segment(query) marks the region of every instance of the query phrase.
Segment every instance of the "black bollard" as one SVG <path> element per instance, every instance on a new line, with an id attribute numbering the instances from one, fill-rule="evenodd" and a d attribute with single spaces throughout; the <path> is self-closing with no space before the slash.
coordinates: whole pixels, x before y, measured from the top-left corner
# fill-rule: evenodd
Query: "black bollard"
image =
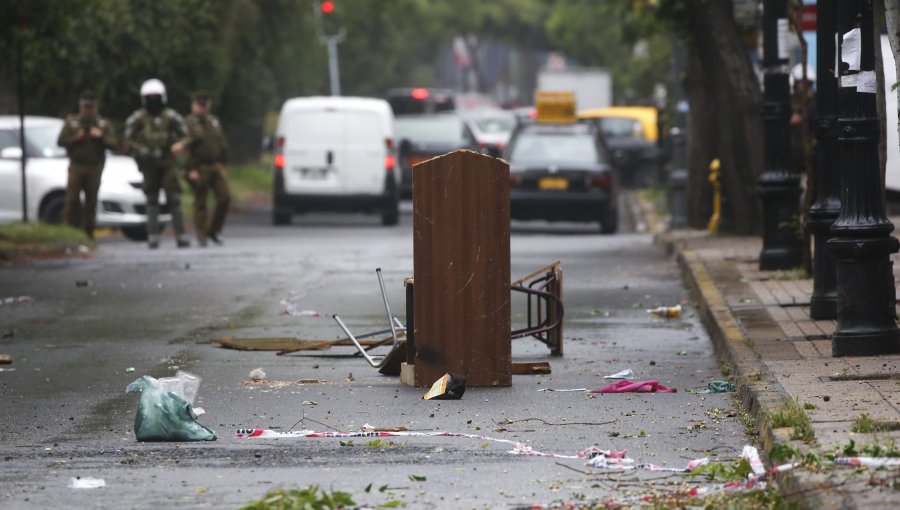
<path id="1" fill-rule="evenodd" d="M 829 1 L 817 5 L 817 69 L 815 134 L 816 138 L 815 161 L 815 202 L 810 206 L 807 227 L 814 237 L 813 288 L 810 304 L 810 317 L 815 320 L 835 319 L 837 315 L 837 281 L 834 257 L 825 242 L 831 237 L 830 229 L 840 212 L 840 175 L 838 163 L 837 101 L 838 83 L 834 73 L 835 52 L 834 35 L 837 31 L 837 6 L 835 2 Z"/>
<path id="2" fill-rule="evenodd" d="M 880 170 L 878 146 L 880 135 L 876 106 L 874 63 L 874 42 L 872 1 L 840 0 L 838 7 L 838 38 L 840 42 L 840 67 L 837 121 L 841 186 L 841 210 L 831 229 L 833 237 L 828 242 L 836 261 L 838 298 L 837 309 L 837 327 L 832 338 L 832 354 L 836 356 L 888 354 L 900 352 L 900 332 L 897 328 L 895 302 L 896 296 L 890 254 L 900 250 L 900 242 L 890 235 L 894 227 L 885 214 L 883 180 Z M 857 69 L 843 61 L 854 53 L 853 46 L 859 53 L 859 64 Z"/>
<path id="3" fill-rule="evenodd" d="M 790 88 L 787 70 L 787 49 L 780 46 L 780 42 L 786 38 L 788 27 L 786 0 L 765 0 L 763 17 L 764 61 L 765 68 L 763 106 L 764 132 L 764 169 L 758 180 L 760 198 L 763 206 L 763 246 L 759 258 L 759 268 L 763 270 L 786 269 L 800 266 L 802 262 L 802 236 L 799 231 L 799 217 L 800 177 L 792 167 L 790 156 Z"/>

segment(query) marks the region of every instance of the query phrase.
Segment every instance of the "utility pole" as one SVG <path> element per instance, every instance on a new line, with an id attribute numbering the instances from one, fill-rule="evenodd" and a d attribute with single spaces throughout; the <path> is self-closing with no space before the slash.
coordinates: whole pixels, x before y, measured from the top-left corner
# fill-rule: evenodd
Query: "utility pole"
<path id="1" fill-rule="evenodd" d="M 329 70 L 330 90 L 332 96 L 341 96 L 339 71 L 338 44 L 344 41 L 345 35 L 344 29 L 337 34 L 333 35 L 325 36 L 324 40 L 327 47 L 329 64 Z"/>
<path id="2" fill-rule="evenodd" d="M 840 45 L 837 131 L 839 148 L 839 167 L 841 183 L 841 207 L 839 216 L 831 227 L 832 238 L 827 243 L 835 257 L 837 272 L 837 326 L 832 339 L 832 355 L 839 356 L 900 353 L 900 334 L 896 322 L 896 294 L 890 254 L 900 251 L 900 242 L 889 234 L 895 229 L 885 215 L 884 184 L 880 169 L 878 145 L 880 134 L 876 105 L 875 46 L 872 0 L 840 0 L 838 4 L 837 38 Z"/>
<path id="3" fill-rule="evenodd" d="M 810 303 L 810 317 L 815 320 L 835 319 L 837 315 L 837 281 L 834 257 L 826 243 L 831 236 L 830 229 L 841 210 L 837 119 L 838 107 L 838 81 L 835 75 L 836 50 L 834 36 L 837 32 L 837 4 L 833 1 L 824 1 L 816 5 L 817 58 L 816 109 L 815 131 L 816 141 L 814 173 L 815 201 L 810 207 L 807 228 L 814 235 L 813 290 Z"/>
<path id="4" fill-rule="evenodd" d="M 20 23 L 16 40 L 17 76 L 17 87 L 19 118 L 19 133 L 21 153 L 21 180 L 22 202 L 22 215 L 23 223 L 28 223 L 29 219 L 28 214 L 27 185 L 26 172 L 27 160 L 25 130 L 25 101 L 24 78 L 23 51 L 24 40 L 27 26 L 24 21 Z"/>
<path id="5" fill-rule="evenodd" d="M 345 40 L 345 31 L 342 27 L 335 33 L 329 35 L 325 25 L 325 19 L 334 19 L 335 2 L 331 1 L 320 1 L 318 10 L 313 3 L 313 5 L 320 42 L 326 45 L 328 56 L 330 91 L 332 96 L 341 96 L 339 69 L 338 45 Z"/>
<path id="6" fill-rule="evenodd" d="M 790 87 L 788 75 L 788 57 L 786 45 L 789 34 L 789 23 L 787 17 L 787 0 L 765 0 L 763 13 L 764 87 L 763 105 L 764 135 L 764 170 L 758 180 L 759 192 L 763 207 L 763 247 L 759 257 L 759 270 L 789 269 L 800 266 L 802 262 L 802 235 L 798 232 L 799 220 L 800 175 L 792 168 L 790 154 Z"/>

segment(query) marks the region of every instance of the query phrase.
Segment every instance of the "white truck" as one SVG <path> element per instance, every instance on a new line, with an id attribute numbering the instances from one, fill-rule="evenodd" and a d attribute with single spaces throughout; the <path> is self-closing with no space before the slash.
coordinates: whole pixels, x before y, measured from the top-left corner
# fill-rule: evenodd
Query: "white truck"
<path id="1" fill-rule="evenodd" d="M 551 92 L 574 92 L 576 97 L 576 111 L 592 108 L 602 108 L 612 106 L 613 81 L 611 73 L 603 68 L 572 68 L 561 70 L 543 70 L 538 73 L 537 90 Z"/>

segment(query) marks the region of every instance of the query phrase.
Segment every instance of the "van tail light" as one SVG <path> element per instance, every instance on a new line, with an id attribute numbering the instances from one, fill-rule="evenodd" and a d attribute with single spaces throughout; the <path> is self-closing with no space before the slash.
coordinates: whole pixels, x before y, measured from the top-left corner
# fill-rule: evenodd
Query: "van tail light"
<path id="1" fill-rule="evenodd" d="M 590 177 L 589 183 L 591 187 L 604 188 L 608 189 L 612 187 L 612 179 L 609 173 L 603 173 L 602 174 L 594 175 Z"/>
<path id="2" fill-rule="evenodd" d="M 515 187 L 520 186 L 522 182 L 522 178 L 520 174 L 516 173 L 510 173 L 509 176 L 510 182 L 510 186 Z"/>
<path id="3" fill-rule="evenodd" d="M 389 154 L 384 158 L 384 163 L 385 169 L 386 171 L 390 171 L 394 169 L 395 165 L 395 159 L 393 155 Z"/>
<path id="4" fill-rule="evenodd" d="M 411 91 L 411 95 L 414 99 L 419 100 L 424 100 L 428 99 L 429 95 L 428 89 L 424 88 L 416 88 Z"/>
<path id="5" fill-rule="evenodd" d="M 285 158 L 283 153 L 285 142 L 284 136 L 281 136 L 276 139 L 274 150 L 274 165 L 277 171 L 282 171 L 285 164 Z"/>

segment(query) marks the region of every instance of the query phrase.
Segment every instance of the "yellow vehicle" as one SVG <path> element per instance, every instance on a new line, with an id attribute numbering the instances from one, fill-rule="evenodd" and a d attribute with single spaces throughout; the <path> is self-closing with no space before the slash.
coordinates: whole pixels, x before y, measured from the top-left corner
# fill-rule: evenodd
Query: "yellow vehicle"
<path id="1" fill-rule="evenodd" d="M 658 139 L 658 113 L 655 107 L 629 106 L 619 106 L 584 110 L 578 113 L 578 118 L 583 120 L 590 119 L 602 119 L 601 125 L 608 139 L 625 137 L 641 139 L 650 142 L 656 143 Z"/>
<path id="2" fill-rule="evenodd" d="M 662 179 L 661 151 L 658 146 L 658 113 L 655 107 L 622 106 L 584 110 L 577 113 L 579 120 L 596 123 L 603 133 L 612 154 L 615 166 L 619 172 L 621 183 L 626 186 L 645 186 L 659 184 Z"/>

